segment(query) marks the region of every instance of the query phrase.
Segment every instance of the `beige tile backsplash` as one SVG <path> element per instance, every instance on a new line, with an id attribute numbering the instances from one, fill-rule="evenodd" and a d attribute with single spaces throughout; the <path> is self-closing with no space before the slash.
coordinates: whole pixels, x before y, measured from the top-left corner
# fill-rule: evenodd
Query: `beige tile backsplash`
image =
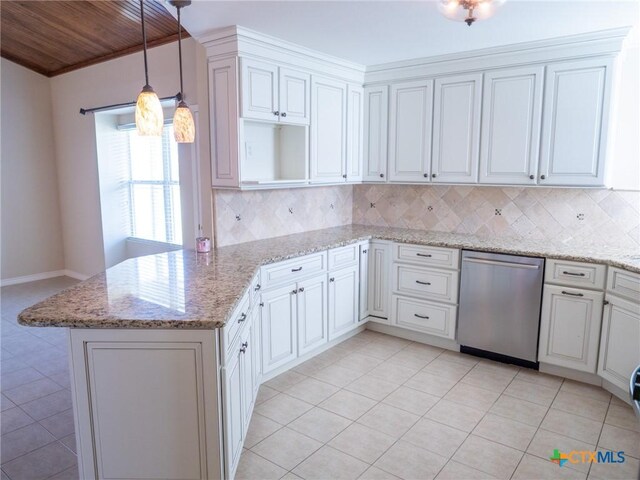
<path id="1" fill-rule="evenodd" d="M 612 245 L 640 252 L 640 192 L 615 191 L 599 189 L 451 186 L 381 185 L 338 186 L 239 192 L 235 191 L 214 190 L 217 246 L 221 246 L 353 223 L 472 234 L 483 236 L 505 236 L 555 240 L 575 245 Z"/>
<path id="2" fill-rule="evenodd" d="M 238 191 L 214 190 L 214 205 L 216 245 L 221 246 L 342 225 L 352 224 L 352 203 L 353 185 L 250 191 Z"/>
<path id="3" fill-rule="evenodd" d="M 358 185 L 354 187 L 353 204 L 353 223 L 472 234 L 484 236 L 505 236 L 555 240 L 575 245 L 613 245 L 638 251 L 640 247 L 640 192 L 615 191 L 598 189 L 452 186 L 376 185 Z"/>

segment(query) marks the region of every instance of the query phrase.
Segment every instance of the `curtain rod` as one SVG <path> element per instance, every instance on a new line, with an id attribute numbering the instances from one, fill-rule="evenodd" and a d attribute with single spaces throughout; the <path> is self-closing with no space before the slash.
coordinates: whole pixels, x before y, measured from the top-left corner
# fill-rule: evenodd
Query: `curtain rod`
<path id="1" fill-rule="evenodd" d="M 123 103 L 91 108 L 85 109 L 80 107 L 79 114 L 85 115 L 88 113 L 93 113 L 108 110 L 125 107 L 136 106 L 136 100 L 131 102 Z M 161 102 L 170 100 L 174 100 L 181 101 L 181 95 L 182 94 L 178 93 L 174 96 L 164 97 L 159 99 Z"/>

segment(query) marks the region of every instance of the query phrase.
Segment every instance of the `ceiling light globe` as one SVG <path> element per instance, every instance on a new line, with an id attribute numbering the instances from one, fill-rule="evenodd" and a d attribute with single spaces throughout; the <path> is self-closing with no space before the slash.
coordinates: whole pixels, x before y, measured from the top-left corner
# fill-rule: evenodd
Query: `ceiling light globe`
<path id="1" fill-rule="evenodd" d="M 163 110 L 159 99 L 157 95 L 149 85 L 145 85 L 139 95 L 136 103 L 135 116 L 135 121 L 138 134 L 142 136 L 161 136 L 164 124 Z"/>
<path id="2" fill-rule="evenodd" d="M 177 107 L 173 118 L 174 138 L 177 143 L 193 143 L 195 138 L 195 126 L 192 114 L 188 106 L 184 101 L 180 101 Z"/>

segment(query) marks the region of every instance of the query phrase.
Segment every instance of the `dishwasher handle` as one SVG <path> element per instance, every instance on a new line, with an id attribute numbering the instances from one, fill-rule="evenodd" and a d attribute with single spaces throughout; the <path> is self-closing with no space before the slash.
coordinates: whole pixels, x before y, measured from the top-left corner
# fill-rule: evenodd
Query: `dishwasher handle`
<path id="1" fill-rule="evenodd" d="M 500 266 L 515 268 L 532 269 L 538 270 L 541 267 L 539 265 L 522 263 L 509 262 L 496 260 L 490 260 L 473 257 L 467 257 L 463 258 L 463 262 L 475 263 Z"/>

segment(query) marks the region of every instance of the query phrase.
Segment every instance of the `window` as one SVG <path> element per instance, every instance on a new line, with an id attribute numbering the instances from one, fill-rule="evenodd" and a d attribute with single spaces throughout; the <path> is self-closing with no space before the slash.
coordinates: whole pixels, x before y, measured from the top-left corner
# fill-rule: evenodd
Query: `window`
<path id="1" fill-rule="evenodd" d="M 128 131 L 129 147 L 129 200 L 132 237 L 166 243 L 182 245 L 182 227 L 179 176 L 178 149 L 171 124 L 164 127 L 162 137 L 140 137 L 135 130 Z"/>

